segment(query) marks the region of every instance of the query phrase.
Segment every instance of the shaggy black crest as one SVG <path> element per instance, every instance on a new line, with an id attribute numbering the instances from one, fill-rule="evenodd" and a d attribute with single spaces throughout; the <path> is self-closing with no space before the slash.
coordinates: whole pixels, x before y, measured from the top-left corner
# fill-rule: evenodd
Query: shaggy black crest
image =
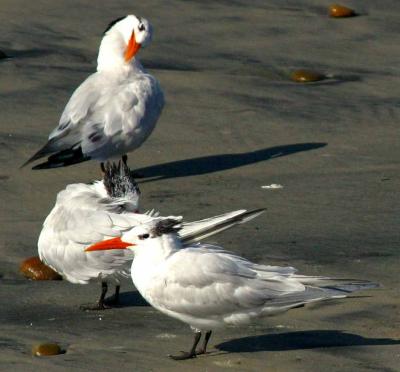
<path id="1" fill-rule="evenodd" d="M 140 194 L 140 190 L 136 182 L 133 177 L 133 172 L 129 169 L 130 168 L 119 160 L 118 164 L 107 162 L 104 167 L 103 172 L 104 170 L 103 182 L 109 196 L 117 198 L 124 197 L 128 197 L 134 194 Z"/>
<path id="2" fill-rule="evenodd" d="M 125 16 L 121 17 L 120 17 L 116 19 L 109 23 L 107 27 L 103 33 L 104 36 L 116 23 L 117 23 L 127 17 Z"/>
<path id="3" fill-rule="evenodd" d="M 156 236 L 160 236 L 164 234 L 173 233 L 174 233 L 178 232 L 181 228 L 180 223 L 181 225 L 181 221 L 175 219 L 169 218 L 168 219 L 164 219 L 158 222 L 154 228 L 152 229 L 152 233 Z"/>

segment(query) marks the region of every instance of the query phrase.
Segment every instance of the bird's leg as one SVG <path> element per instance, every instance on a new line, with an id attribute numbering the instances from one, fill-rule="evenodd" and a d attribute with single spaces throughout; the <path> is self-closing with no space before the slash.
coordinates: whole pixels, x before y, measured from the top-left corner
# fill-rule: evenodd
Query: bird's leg
<path id="1" fill-rule="evenodd" d="M 206 354 L 207 346 L 209 340 L 211 336 L 212 332 L 211 330 L 210 330 L 206 332 L 203 344 L 201 348 L 196 352 L 197 355 Z"/>
<path id="2" fill-rule="evenodd" d="M 107 292 L 108 287 L 106 282 L 102 281 L 101 286 L 102 289 L 100 297 L 98 301 L 95 305 L 81 305 L 80 307 L 81 309 L 86 311 L 93 310 L 104 310 L 108 308 L 105 304 L 104 302 L 105 296 Z"/>
<path id="3" fill-rule="evenodd" d="M 128 157 L 125 153 L 123 156 L 122 154 L 122 161 L 125 166 L 127 166 L 127 163 Z"/>
<path id="4" fill-rule="evenodd" d="M 103 177 L 106 172 L 104 162 L 101 162 L 100 165 L 101 170 L 102 174 Z"/>
<path id="5" fill-rule="evenodd" d="M 174 360 L 182 360 L 194 358 L 196 357 L 196 348 L 198 343 L 199 343 L 201 336 L 201 331 L 196 331 L 195 334 L 194 338 L 194 342 L 190 351 L 188 352 L 181 352 L 181 354 L 177 355 L 169 355 L 170 358 Z"/>
<path id="6" fill-rule="evenodd" d="M 108 287 L 107 283 L 103 281 L 102 280 L 101 287 L 102 285 L 102 289 L 100 297 L 98 301 L 98 308 L 101 309 L 105 309 L 104 301 L 106 293 L 107 293 Z"/>
<path id="7" fill-rule="evenodd" d="M 108 299 L 107 300 L 107 304 L 116 305 L 118 305 L 119 301 L 119 298 L 120 286 L 118 283 L 115 288 L 115 292 L 113 296 Z"/>

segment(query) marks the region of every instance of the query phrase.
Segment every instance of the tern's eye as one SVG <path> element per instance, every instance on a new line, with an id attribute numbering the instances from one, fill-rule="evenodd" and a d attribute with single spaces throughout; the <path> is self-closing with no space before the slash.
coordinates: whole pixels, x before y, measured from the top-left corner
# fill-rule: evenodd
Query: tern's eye
<path id="1" fill-rule="evenodd" d="M 148 238 L 149 238 L 150 235 L 146 233 L 146 234 L 139 235 L 138 237 L 140 240 L 144 240 Z"/>
<path id="2" fill-rule="evenodd" d="M 144 31 L 145 29 L 145 28 L 144 24 L 140 23 L 138 27 L 139 31 Z"/>

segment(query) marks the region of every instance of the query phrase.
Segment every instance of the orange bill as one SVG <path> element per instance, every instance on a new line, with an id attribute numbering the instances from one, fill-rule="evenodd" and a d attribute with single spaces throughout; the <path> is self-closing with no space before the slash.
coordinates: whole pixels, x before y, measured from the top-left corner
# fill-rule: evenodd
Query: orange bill
<path id="1" fill-rule="evenodd" d="M 126 249 L 127 247 L 135 245 L 136 244 L 127 243 L 122 241 L 121 238 L 117 237 L 117 238 L 108 239 L 108 240 L 101 241 L 92 245 L 85 249 L 85 252 L 96 251 L 102 250 L 121 249 Z"/>
<path id="2" fill-rule="evenodd" d="M 125 52 L 124 57 L 126 62 L 130 61 L 136 54 L 140 48 L 141 46 L 142 45 L 136 42 L 134 31 L 132 34 L 126 49 Z"/>

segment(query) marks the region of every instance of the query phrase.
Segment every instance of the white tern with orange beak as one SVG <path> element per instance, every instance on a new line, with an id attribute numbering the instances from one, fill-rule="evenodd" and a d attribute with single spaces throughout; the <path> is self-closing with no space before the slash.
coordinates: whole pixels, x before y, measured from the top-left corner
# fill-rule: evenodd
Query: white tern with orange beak
<path id="1" fill-rule="evenodd" d="M 58 126 L 51 132 L 47 143 L 22 166 L 44 157 L 48 157 L 47 161 L 36 166 L 32 169 L 42 169 L 66 166 L 93 159 L 103 162 L 108 159 L 122 157 L 126 161 L 126 153 L 136 149 L 146 140 L 153 130 L 164 106 L 164 97 L 158 81 L 153 76 L 146 72 L 136 56 L 140 48 L 148 45 L 152 38 L 152 26 L 146 19 L 131 15 L 112 21 L 105 32 L 99 48 L 97 71 L 88 77 L 73 93 L 63 112 Z"/>
<path id="2" fill-rule="evenodd" d="M 133 283 L 141 294 L 153 307 L 170 316 L 189 324 L 196 334 L 190 351 L 170 357 L 177 360 L 192 358 L 205 353 L 212 330 L 228 325 L 235 325 L 247 323 L 260 316 L 274 315 L 311 302 L 344 297 L 354 291 L 376 287 L 377 285 L 368 281 L 297 275 L 295 268 L 259 265 L 228 252 L 217 246 L 200 244 L 184 247 L 178 234 L 180 227 L 180 220 L 168 218 L 158 218 L 123 233 L 117 242 L 104 241 L 97 243 L 86 249 L 87 252 L 119 248 L 127 248 L 135 252 L 131 270 Z M 201 349 L 196 350 L 203 331 L 206 334 Z"/>

